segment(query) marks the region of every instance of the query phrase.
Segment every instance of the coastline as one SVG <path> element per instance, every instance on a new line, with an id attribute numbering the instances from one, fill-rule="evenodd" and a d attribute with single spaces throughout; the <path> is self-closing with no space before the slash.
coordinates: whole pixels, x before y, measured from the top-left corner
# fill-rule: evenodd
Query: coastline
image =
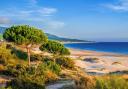
<path id="1" fill-rule="evenodd" d="M 125 45 L 124 42 L 122 45 L 122 42 L 116 42 L 118 43 L 114 42 L 67 42 L 69 43 L 64 43 L 65 46 L 70 49 L 75 49 L 83 51 L 89 51 L 101 53 L 114 54 L 124 56 L 128 56 L 127 41 Z"/>
<path id="2" fill-rule="evenodd" d="M 89 41 L 91 42 L 62 42 L 62 44 L 70 44 L 81 43 L 95 43 L 97 42 L 93 42 Z"/>
<path id="3" fill-rule="evenodd" d="M 114 56 L 119 57 L 117 56 L 121 57 L 120 56 L 124 57 L 128 57 L 128 55 L 126 54 L 116 53 L 112 52 L 108 52 L 96 51 L 89 50 L 85 50 L 74 48 L 66 47 L 70 50 L 71 54 L 71 55 L 78 54 L 76 55 L 85 56 Z"/>
<path id="4" fill-rule="evenodd" d="M 106 74 L 111 72 L 122 71 L 128 70 L 128 55 L 124 55 L 115 53 L 104 52 L 100 52 L 87 50 L 83 50 L 71 48 L 67 48 L 70 50 L 71 54 L 71 56 L 70 57 L 74 59 L 75 65 L 83 69 L 88 73 L 101 74 Z M 85 60 L 89 58 L 90 59 L 96 58 L 99 60 L 95 63 L 91 62 Z"/>

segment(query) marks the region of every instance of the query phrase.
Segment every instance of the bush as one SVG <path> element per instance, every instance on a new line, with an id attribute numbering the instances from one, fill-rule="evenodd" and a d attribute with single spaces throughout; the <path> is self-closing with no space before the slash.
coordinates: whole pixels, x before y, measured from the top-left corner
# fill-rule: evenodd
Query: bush
<path id="1" fill-rule="evenodd" d="M 15 66 L 10 66 L 12 65 L 7 66 L 6 70 L 1 71 L 1 74 L 7 75 L 8 76 L 17 77 L 21 75 L 25 74 L 26 68 L 25 66 L 18 64 Z"/>
<path id="2" fill-rule="evenodd" d="M 2 44 L 0 47 L 0 64 L 7 65 L 8 64 L 10 60 L 14 60 L 15 58 L 15 56 L 11 54 L 11 50 L 7 49 L 6 48 L 6 44 Z"/>
<path id="3" fill-rule="evenodd" d="M 123 76 L 113 75 L 107 75 L 105 76 L 98 76 L 94 77 L 90 76 L 86 76 L 75 79 L 75 85 L 76 89 L 127 89 L 128 87 L 128 83 L 127 78 L 126 80 Z"/>
<path id="4" fill-rule="evenodd" d="M 12 81 L 7 83 L 7 88 L 8 86 L 11 87 L 13 89 L 45 89 L 44 85 L 40 85 L 36 83 L 30 82 L 32 81 L 27 81 L 23 79 L 13 79 Z"/>
<path id="5" fill-rule="evenodd" d="M 41 51 L 46 51 L 50 53 L 62 55 L 70 55 L 70 53 L 68 49 L 64 47 L 64 45 L 58 42 L 49 40 L 47 43 L 41 45 L 40 48 Z"/>
<path id="6" fill-rule="evenodd" d="M 54 58 L 47 56 L 43 56 L 42 61 L 43 63 L 52 62 L 50 61 L 54 62 Z"/>
<path id="7" fill-rule="evenodd" d="M 83 60 L 85 61 L 93 63 L 98 63 L 99 61 L 99 59 L 97 58 L 87 58 Z"/>
<path id="8" fill-rule="evenodd" d="M 13 48 L 12 44 L 7 44 L 6 47 L 6 49 L 12 49 Z"/>
<path id="9" fill-rule="evenodd" d="M 15 48 L 13 48 L 11 52 L 11 53 L 16 55 L 16 57 L 18 57 L 20 59 L 27 60 L 28 57 L 26 52 L 24 52 Z"/>
<path id="10" fill-rule="evenodd" d="M 128 87 L 128 81 L 119 76 L 108 76 L 104 78 L 104 77 L 97 78 L 96 81 L 96 85 L 94 89 L 127 89 Z"/>
<path id="11" fill-rule="evenodd" d="M 55 63 L 54 64 L 53 58 L 47 56 L 37 55 L 32 55 L 31 58 L 32 61 L 36 61 L 36 60 L 40 61 L 38 60 L 42 61 L 43 65 L 47 68 L 53 72 L 58 75 L 59 74 L 61 70 L 60 65 L 59 65 Z"/>
<path id="12" fill-rule="evenodd" d="M 68 57 L 60 57 L 56 59 L 56 63 L 63 67 L 71 69 L 75 68 L 74 67 L 74 63 L 73 59 L 72 59 Z"/>
<path id="13" fill-rule="evenodd" d="M 81 76 L 81 77 L 75 80 L 75 83 L 76 87 L 75 85 L 76 89 L 94 89 L 95 83 L 94 79 L 90 76 Z M 102 88 L 97 88 L 100 89 Z"/>
<path id="14" fill-rule="evenodd" d="M 21 65 L 12 66 L 8 66 L 6 71 L 3 71 L 3 74 L 9 76 L 11 76 L 17 78 L 23 79 L 27 81 L 32 81 L 34 83 L 40 84 L 44 84 L 48 82 L 56 81 L 58 77 L 57 78 L 57 73 L 58 75 L 60 71 L 60 67 L 56 64 L 52 64 L 54 63 L 48 64 L 42 63 L 37 66 L 33 67 L 34 66 L 29 67 Z"/>
<path id="15" fill-rule="evenodd" d="M 58 75 L 60 73 L 61 69 L 59 65 L 51 61 L 50 61 L 46 63 L 47 67 L 54 73 Z"/>
<path id="16" fill-rule="evenodd" d="M 30 59 L 32 60 L 30 61 L 38 61 L 42 60 L 43 56 L 38 54 L 34 54 L 36 55 L 31 55 Z"/>

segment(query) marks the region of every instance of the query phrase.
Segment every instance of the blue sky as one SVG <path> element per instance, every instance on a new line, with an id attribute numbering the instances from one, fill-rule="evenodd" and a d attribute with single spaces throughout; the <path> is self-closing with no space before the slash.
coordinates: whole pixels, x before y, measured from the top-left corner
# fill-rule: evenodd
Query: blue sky
<path id="1" fill-rule="evenodd" d="M 54 34 L 65 37 L 76 38 L 87 40 L 106 41 L 128 41 L 128 0 L 1 0 L 0 3 L 0 26 L 7 26 L 23 24 L 27 24 L 33 26 L 35 26 L 42 29 L 46 32 Z"/>

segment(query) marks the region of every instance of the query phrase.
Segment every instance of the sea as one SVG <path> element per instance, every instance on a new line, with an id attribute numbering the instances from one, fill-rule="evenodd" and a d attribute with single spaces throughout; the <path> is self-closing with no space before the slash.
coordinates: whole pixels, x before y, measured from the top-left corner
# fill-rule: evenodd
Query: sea
<path id="1" fill-rule="evenodd" d="M 83 50 L 88 50 L 101 52 L 105 52 L 116 53 L 128 55 L 128 42 L 93 42 L 95 43 L 91 42 L 93 43 L 70 43 L 64 44 L 65 46 L 69 48 L 73 48 Z"/>

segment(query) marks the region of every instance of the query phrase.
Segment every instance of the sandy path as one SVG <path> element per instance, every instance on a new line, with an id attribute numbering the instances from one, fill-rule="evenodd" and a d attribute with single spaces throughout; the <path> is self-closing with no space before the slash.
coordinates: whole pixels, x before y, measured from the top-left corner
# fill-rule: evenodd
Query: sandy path
<path id="1" fill-rule="evenodd" d="M 66 80 L 68 81 L 61 81 L 57 83 L 46 86 L 46 89 L 59 89 L 66 85 L 67 86 L 68 85 L 72 85 L 73 83 L 73 81 Z"/>

